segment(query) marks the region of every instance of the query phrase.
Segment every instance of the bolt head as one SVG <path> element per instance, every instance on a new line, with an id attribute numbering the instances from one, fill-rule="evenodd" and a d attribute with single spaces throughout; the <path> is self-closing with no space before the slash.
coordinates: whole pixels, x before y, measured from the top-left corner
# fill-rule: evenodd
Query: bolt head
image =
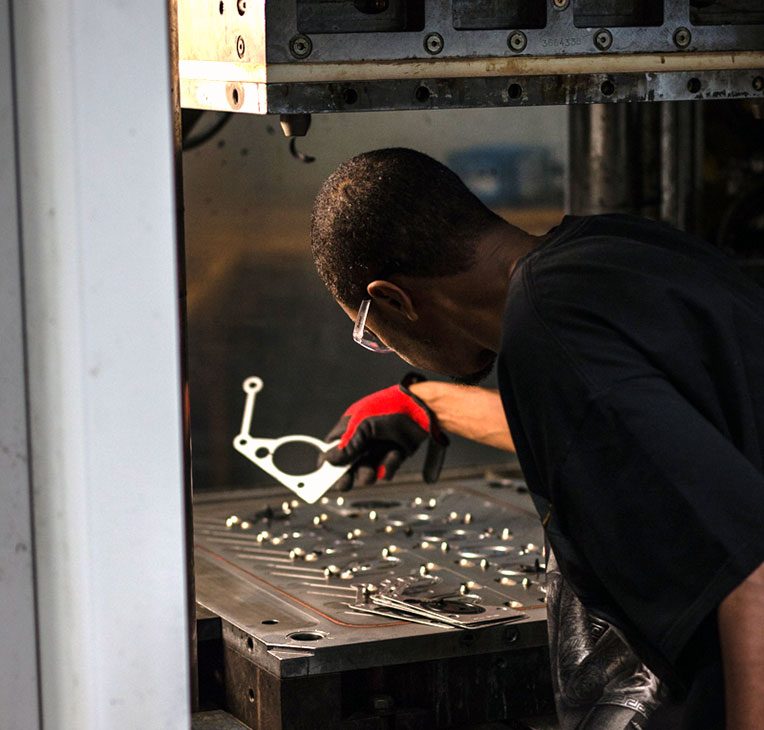
<path id="1" fill-rule="evenodd" d="M 612 33 L 607 29 L 599 29 L 594 36 L 594 44 L 598 49 L 603 51 L 609 49 L 612 44 Z"/>
<path id="2" fill-rule="evenodd" d="M 527 39 L 524 33 L 520 31 L 515 31 L 509 35 L 507 42 L 510 49 L 515 52 L 522 52 L 527 47 Z"/>
<path id="3" fill-rule="evenodd" d="M 443 38 L 437 33 L 431 33 L 426 36 L 424 42 L 424 47 L 426 51 L 432 55 L 438 55 L 443 49 Z"/>
<path id="4" fill-rule="evenodd" d="M 692 36 L 690 32 L 687 28 L 681 27 L 674 32 L 673 39 L 675 45 L 679 48 L 686 48 L 690 44 Z"/>
<path id="5" fill-rule="evenodd" d="M 300 34 L 292 38 L 290 42 L 290 51 L 293 56 L 298 59 L 303 59 L 309 56 L 312 51 L 312 42 L 308 36 Z"/>

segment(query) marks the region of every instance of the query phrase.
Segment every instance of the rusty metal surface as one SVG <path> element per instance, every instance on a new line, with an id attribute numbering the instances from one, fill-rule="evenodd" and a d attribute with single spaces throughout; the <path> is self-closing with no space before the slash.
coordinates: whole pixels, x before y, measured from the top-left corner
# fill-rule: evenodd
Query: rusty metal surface
<path id="1" fill-rule="evenodd" d="M 334 493 L 312 506 L 288 498 L 285 489 L 206 497 L 195 504 L 195 534 L 197 565 L 197 601 L 222 619 L 224 640 L 271 674 L 284 678 L 458 656 L 476 655 L 513 647 L 540 646 L 546 644 L 542 532 L 521 479 L 487 479 L 450 480 L 438 488 L 416 484 L 358 490 L 339 497 Z M 469 630 L 421 625 L 355 612 L 348 606 L 356 599 L 356 584 L 425 574 L 467 586 L 484 606 L 507 606 L 524 614 L 518 622 Z"/>

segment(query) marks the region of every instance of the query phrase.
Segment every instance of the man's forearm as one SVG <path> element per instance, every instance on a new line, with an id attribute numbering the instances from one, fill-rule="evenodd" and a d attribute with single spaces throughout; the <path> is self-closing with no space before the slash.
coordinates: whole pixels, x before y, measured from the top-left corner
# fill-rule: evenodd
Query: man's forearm
<path id="1" fill-rule="evenodd" d="M 764 563 L 719 604 L 718 620 L 724 670 L 725 697 L 727 721 L 727 730 L 760 730 L 764 725 Z"/>
<path id="2" fill-rule="evenodd" d="M 472 386 L 465 386 L 437 381 L 424 381 L 411 386 L 411 391 L 425 402 L 435 413 L 442 428 L 447 431 L 481 443 L 505 450 L 515 451 L 498 391 Z"/>

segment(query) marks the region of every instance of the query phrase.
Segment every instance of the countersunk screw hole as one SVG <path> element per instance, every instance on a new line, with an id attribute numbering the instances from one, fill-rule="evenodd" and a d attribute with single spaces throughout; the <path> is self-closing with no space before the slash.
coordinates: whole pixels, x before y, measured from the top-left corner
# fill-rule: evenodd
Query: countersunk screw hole
<path id="1" fill-rule="evenodd" d="M 508 88 L 508 96 L 512 99 L 517 99 L 521 98 L 522 94 L 522 88 L 520 84 L 512 83 Z"/>
<path id="2" fill-rule="evenodd" d="M 431 92 L 426 86 L 423 85 L 418 87 L 415 93 L 415 98 L 420 102 L 424 103 L 430 98 Z"/>
<path id="3" fill-rule="evenodd" d="M 602 83 L 600 88 L 601 92 L 604 96 L 610 96 L 615 92 L 615 87 L 612 81 L 607 80 Z"/>
<path id="4" fill-rule="evenodd" d="M 249 687 L 248 692 L 248 696 L 249 702 L 254 703 L 255 701 L 255 693 L 253 689 Z"/>
<path id="5" fill-rule="evenodd" d="M 692 78 L 688 81 L 687 88 L 689 92 L 695 94 L 699 92 L 701 88 L 701 81 L 697 78 Z"/>
<path id="6" fill-rule="evenodd" d="M 241 59 L 245 53 L 245 43 L 243 37 L 238 35 L 236 44 L 237 54 Z"/>
<path id="7" fill-rule="evenodd" d="M 237 7 L 238 12 L 241 17 L 245 14 L 247 7 L 247 0 L 238 0 Z"/>
<path id="8" fill-rule="evenodd" d="M 343 98 L 346 104 L 355 104 L 358 99 L 358 94 L 354 88 L 348 88 L 343 91 Z"/>
<path id="9" fill-rule="evenodd" d="M 255 452 L 255 456 L 259 458 L 263 458 L 267 457 L 270 453 L 270 451 L 265 447 L 259 447 Z"/>

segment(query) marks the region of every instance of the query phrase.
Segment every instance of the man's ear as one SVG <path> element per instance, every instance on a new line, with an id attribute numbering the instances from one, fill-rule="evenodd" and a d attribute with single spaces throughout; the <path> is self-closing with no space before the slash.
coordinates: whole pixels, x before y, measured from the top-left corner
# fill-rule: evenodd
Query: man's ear
<path id="1" fill-rule="evenodd" d="M 367 292 L 375 306 L 385 312 L 388 317 L 402 316 L 411 321 L 416 321 L 418 316 L 410 295 L 403 289 L 397 285 L 386 280 L 376 280 L 367 285 Z"/>

